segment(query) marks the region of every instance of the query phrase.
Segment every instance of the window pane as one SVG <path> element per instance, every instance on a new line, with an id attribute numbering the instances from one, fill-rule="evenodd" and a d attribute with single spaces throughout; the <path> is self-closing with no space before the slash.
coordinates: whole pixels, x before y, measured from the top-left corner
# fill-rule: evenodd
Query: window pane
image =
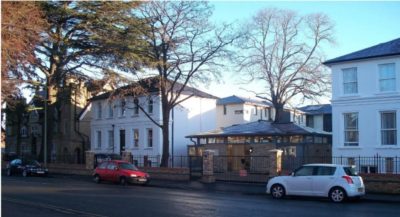
<path id="1" fill-rule="evenodd" d="M 385 112 L 381 113 L 381 125 L 382 129 L 392 129 L 396 128 L 396 113 L 394 112 Z"/>
<path id="2" fill-rule="evenodd" d="M 357 129 L 358 127 L 358 114 L 356 113 L 346 113 L 348 114 L 344 114 L 344 119 L 345 129 Z"/>
<path id="3" fill-rule="evenodd" d="M 350 82 L 357 82 L 357 73 L 356 68 L 348 68 L 350 69 L 345 69 L 341 70 L 343 71 L 343 79 L 345 83 Z"/>
<path id="4" fill-rule="evenodd" d="M 395 64 L 382 64 L 380 65 L 379 66 L 379 73 L 380 79 L 386 79 L 395 78 Z"/>
<path id="5" fill-rule="evenodd" d="M 381 134 L 382 140 L 382 144 L 385 145 L 396 145 L 397 143 L 397 134 L 396 136 L 397 131 L 395 130 L 382 130 Z"/>
<path id="6" fill-rule="evenodd" d="M 393 77 L 393 79 L 386 79 L 378 81 L 380 82 L 380 91 L 395 91 L 396 87 L 396 81 Z"/>

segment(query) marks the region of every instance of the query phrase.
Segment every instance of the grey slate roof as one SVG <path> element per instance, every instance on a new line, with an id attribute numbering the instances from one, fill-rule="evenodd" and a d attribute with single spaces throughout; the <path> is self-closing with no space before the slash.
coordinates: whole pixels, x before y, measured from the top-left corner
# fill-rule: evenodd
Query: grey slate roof
<path id="1" fill-rule="evenodd" d="M 221 105 L 236 104 L 242 104 L 247 103 L 264 106 L 272 106 L 272 104 L 268 102 L 256 99 L 242 97 L 234 95 L 227 97 L 217 100 L 217 105 Z"/>
<path id="2" fill-rule="evenodd" d="M 382 57 L 389 56 L 400 55 L 400 38 L 399 38 L 367 48 L 348 54 L 332 59 L 328 60 L 323 63 L 326 65 L 328 65 L 336 63 L 345 62 L 349 61 L 366 59 L 371 58 Z"/>
<path id="3" fill-rule="evenodd" d="M 319 105 L 310 105 L 298 108 L 300 110 L 306 113 L 307 114 L 311 115 L 328 114 L 332 114 L 332 108 L 330 104 L 321 104 Z"/>
<path id="4" fill-rule="evenodd" d="M 209 131 L 186 136 L 186 138 L 218 137 L 231 136 L 266 136 L 303 135 L 332 135 L 329 132 L 321 131 L 311 128 L 303 126 L 293 123 L 275 123 L 268 121 L 263 120 L 259 120 L 259 121 L 242 124 L 234 125 L 227 127 Z"/>
<path id="5" fill-rule="evenodd" d="M 139 81 L 129 85 L 124 86 L 113 91 L 110 91 L 93 97 L 89 100 L 92 101 L 106 99 L 108 99 L 112 94 L 117 95 L 122 92 L 128 93 L 125 95 L 131 95 L 133 94 L 129 94 L 129 89 L 135 86 L 139 85 L 145 89 L 150 93 L 154 93 L 159 91 L 157 77 L 150 77 L 152 78 L 143 79 Z M 192 94 L 196 96 L 204 98 L 219 99 L 218 97 L 212 95 L 199 90 L 198 89 L 186 86 L 183 90 L 182 93 L 188 94 L 188 95 Z M 182 86 L 183 84 L 177 82 L 174 86 L 174 90 L 179 90 Z"/>

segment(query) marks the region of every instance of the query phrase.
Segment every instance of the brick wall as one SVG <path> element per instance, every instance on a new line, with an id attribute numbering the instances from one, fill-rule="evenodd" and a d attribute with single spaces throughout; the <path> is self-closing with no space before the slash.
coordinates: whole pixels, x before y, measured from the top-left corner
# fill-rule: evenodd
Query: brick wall
<path id="1" fill-rule="evenodd" d="M 87 169 L 85 165 L 83 164 L 48 164 L 47 167 L 49 171 L 50 175 L 52 173 L 66 174 L 81 175 L 92 175 L 93 171 L 93 169 Z"/>
<path id="2" fill-rule="evenodd" d="M 363 178 L 366 188 L 366 192 L 369 193 L 379 193 L 396 194 L 400 194 L 400 176 L 398 173 L 397 175 L 391 174 L 360 174 Z"/>
<path id="3" fill-rule="evenodd" d="M 148 167 L 140 167 L 139 169 L 148 173 L 152 179 L 174 180 L 179 181 L 186 181 L 190 180 L 190 173 L 188 168 L 168 168 Z"/>

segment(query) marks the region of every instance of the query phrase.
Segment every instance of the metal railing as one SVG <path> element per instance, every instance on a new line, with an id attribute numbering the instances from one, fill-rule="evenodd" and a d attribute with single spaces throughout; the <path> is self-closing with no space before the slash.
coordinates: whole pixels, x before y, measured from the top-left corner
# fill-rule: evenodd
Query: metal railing
<path id="1" fill-rule="evenodd" d="M 163 157 L 160 155 L 150 156 L 152 155 L 133 155 L 132 157 L 132 161 L 136 166 L 141 167 L 160 167 L 161 163 L 161 159 Z M 189 160 L 190 156 L 170 156 L 168 160 L 168 167 L 171 168 L 188 168 L 189 166 Z"/>

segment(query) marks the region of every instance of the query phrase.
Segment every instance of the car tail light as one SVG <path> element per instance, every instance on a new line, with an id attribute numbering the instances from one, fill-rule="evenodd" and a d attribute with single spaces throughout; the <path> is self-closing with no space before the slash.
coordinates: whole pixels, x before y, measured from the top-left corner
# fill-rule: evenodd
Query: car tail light
<path id="1" fill-rule="evenodd" d="M 342 178 L 344 178 L 347 182 L 349 184 L 353 184 L 353 181 L 351 177 L 349 176 L 342 176 Z"/>

